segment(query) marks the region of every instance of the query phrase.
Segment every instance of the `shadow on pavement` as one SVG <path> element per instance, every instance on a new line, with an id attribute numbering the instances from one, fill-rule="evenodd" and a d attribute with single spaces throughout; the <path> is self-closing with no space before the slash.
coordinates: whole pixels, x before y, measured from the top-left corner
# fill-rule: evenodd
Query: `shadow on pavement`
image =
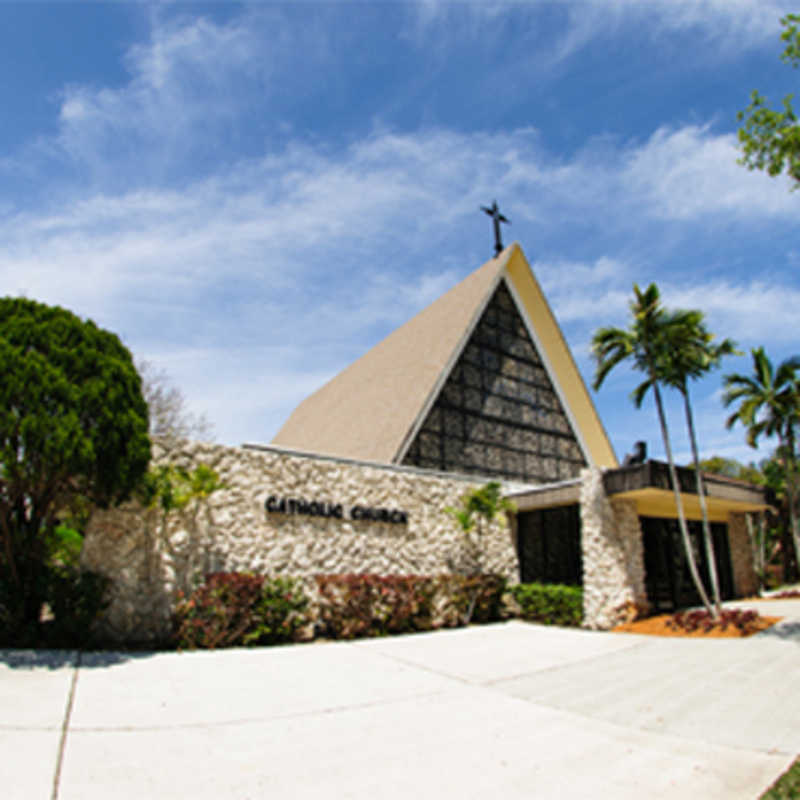
<path id="1" fill-rule="evenodd" d="M 800 621 L 791 621 L 779 623 L 757 634 L 758 637 L 773 638 L 792 641 L 800 645 Z"/>
<path id="2" fill-rule="evenodd" d="M 0 663 L 12 669 L 47 669 L 54 670 L 78 666 L 82 669 L 102 668 L 157 655 L 159 651 L 94 651 L 81 653 L 74 650 L 49 650 L 3 649 L 0 653 Z"/>

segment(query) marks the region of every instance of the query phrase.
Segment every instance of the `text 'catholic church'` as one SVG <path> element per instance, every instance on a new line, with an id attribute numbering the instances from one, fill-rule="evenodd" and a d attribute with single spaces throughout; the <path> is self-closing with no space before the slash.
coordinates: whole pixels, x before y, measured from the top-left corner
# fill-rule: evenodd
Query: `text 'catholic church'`
<path id="1" fill-rule="evenodd" d="M 497 527 L 486 540 L 485 567 L 510 579 L 583 585 L 585 626 L 611 628 L 634 606 L 664 611 L 696 601 L 678 537 L 675 502 L 664 463 L 645 461 L 621 467 L 558 325 L 518 243 L 503 250 L 301 403 L 268 446 L 225 447 L 190 443 L 162 457 L 188 466 L 201 461 L 217 469 L 225 488 L 213 494 L 205 511 L 168 523 L 154 536 L 141 512 L 127 507 L 98 516 L 86 539 L 84 562 L 112 577 L 117 587 L 111 615 L 120 636 L 164 623 L 169 598 L 204 572 L 222 569 L 309 576 L 323 573 L 438 574 L 454 570 L 462 543 L 453 519 L 443 511 L 472 487 L 497 479 L 518 508 L 508 528 Z M 745 484 L 708 475 L 707 498 L 723 597 L 744 596 L 757 589 L 744 514 L 765 508 L 763 492 Z M 707 569 L 697 530 L 700 510 L 692 472 L 680 469 L 681 490 L 702 571 Z M 120 557 L 119 539 L 128 543 Z"/>

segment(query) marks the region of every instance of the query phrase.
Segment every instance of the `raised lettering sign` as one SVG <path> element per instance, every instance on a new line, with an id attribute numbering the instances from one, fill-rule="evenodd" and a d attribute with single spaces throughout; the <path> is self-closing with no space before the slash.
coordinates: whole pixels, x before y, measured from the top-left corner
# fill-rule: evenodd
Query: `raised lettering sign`
<path id="1" fill-rule="evenodd" d="M 265 502 L 265 508 L 268 513 L 314 516 L 339 519 L 347 519 L 355 521 L 368 521 L 395 524 L 408 524 L 408 512 L 399 509 L 377 508 L 357 505 L 347 508 L 341 504 L 317 500 L 309 500 L 302 498 L 289 498 L 270 495 Z"/>

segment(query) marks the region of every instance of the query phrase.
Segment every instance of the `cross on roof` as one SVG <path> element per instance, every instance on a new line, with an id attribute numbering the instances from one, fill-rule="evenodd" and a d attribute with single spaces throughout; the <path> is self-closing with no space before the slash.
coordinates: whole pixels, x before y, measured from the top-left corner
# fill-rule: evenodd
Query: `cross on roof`
<path id="1" fill-rule="evenodd" d="M 503 250 L 501 235 L 500 223 L 512 224 L 505 216 L 501 214 L 495 199 L 491 207 L 481 206 L 481 209 L 490 216 L 492 217 L 493 221 L 495 240 L 495 257 Z"/>

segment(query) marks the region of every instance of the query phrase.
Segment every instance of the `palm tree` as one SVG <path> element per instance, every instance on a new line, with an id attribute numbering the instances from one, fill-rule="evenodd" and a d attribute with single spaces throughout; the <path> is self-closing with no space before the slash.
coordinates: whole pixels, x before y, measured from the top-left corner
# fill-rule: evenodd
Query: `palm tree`
<path id="1" fill-rule="evenodd" d="M 729 429 L 739 420 L 747 430 L 747 443 L 755 449 L 759 437 L 763 434 L 768 437 L 777 435 L 779 442 L 777 457 L 782 460 L 786 476 L 786 485 L 790 522 L 797 563 L 800 564 L 800 533 L 798 529 L 795 474 L 797 461 L 795 427 L 800 421 L 800 381 L 797 372 L 800 367 L 800 356 L 794 356 L 781 362 L 775 371 L 763 348 L 759 347 L 751 350 L 753 362 L 753 375 L 728 374 L 724 378 L 726 392 L 722 398 L 726 407 L 738 401 L 740 406 L 727 420 L 726 425 Z"/>
<path id="2" fill-rule="evenodd" d="M 703 477 L 699 459 L 697 441 L 689 392 L 689 380 L 701 377 L 717 367 L 724 355 L 738 354 L 735 343 L 729 338 L 717 344 L 713 343 L 713 335 L 706 329 L 702 312 L 694 310 L 682 312 L 681 323 L 670 328 L 669 335 L 669 345 L 663 370 L 664 382 L 679 391 L 683 398 L 686 421 L 691 445 L 697 490 L 701 512 L 703 536 L 714 604 L 717 612 L 721 614 L 721 597 L 713 543 L 710 528 Z"/>
<path id="3" fill-rule="evenodd" d="M 712 607 L 699 573 L 689 537 L 661 394 L 660 386 L 670 374 L 670 341 L 683 329 L 691 328 L 691 311 L 668 312 L 661 306 L 659 290 L 653 282 L 643 291 L 634 283 L 635 300 L 629 304 L 633 319 L 628 330 L 610 327 L 602 328 L 595 332 L 592 341 L 592 353 L 597 365 L 593 385 L 597 391 L 613 367 L 629 359 L 633 360 L 634 368 L 645 374 L 646 378 L 631 394 L 638 409 L 648 391 L 652 389 L 655 401 L 674 494 L 679 525 L 690 574 L 703 605 L 712 617 L 716 617 L 716 611 Z"/>
<path id="4" fill-rule="evenodd" d="M 461 497 L 459 507 L 448 507 L 444 510 L 456 520 L 464 535 L 469 550 L 473 568 L 472 575 L 468 574 L 464 577 L 473 578 L 483 574 L 485 548 L 482 536 L 496 519 L 501 525 L 506 525 L 507 513 L 516 511 L 516 505 L 510 500 L 502 496 L 502 485 L 496 481 L 491 481 L 482 487 L 475 488 Z M 468 624 L 472 617 L 475 606 L 482 590 L 480 581 L 474 583 L 466 611 L 462 619 L 463 624 Z M 477 538 L 473 539 L 472 532 L 477 531 Z"/>

